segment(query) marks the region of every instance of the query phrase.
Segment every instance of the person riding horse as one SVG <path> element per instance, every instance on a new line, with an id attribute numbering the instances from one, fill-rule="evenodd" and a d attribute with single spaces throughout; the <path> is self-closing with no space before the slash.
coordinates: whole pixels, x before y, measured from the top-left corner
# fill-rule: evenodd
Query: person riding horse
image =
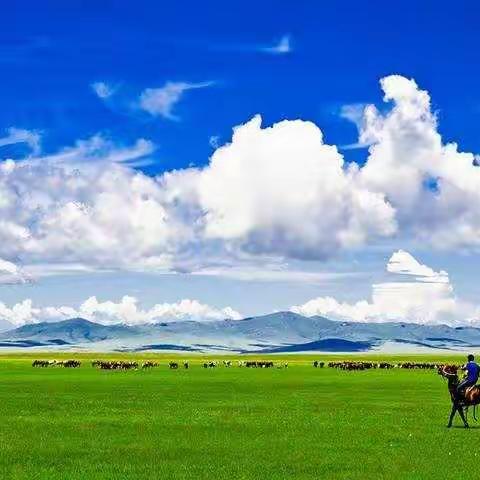
<path id="1" fill-rule="evenodd" d="M 456 392 L 458 401 L 464 398 L 464 395 L 467 388 L 473 386 L 477 383 L 480 373 L 480 367 L 474 360 L 474 355 L 469 354 L 467 358 L 467 362 L 462 368 L 466 373 L 465 378 L 458 384 Z"/>
<path id="2" fill-rule="evenodd" d="M 455 365 L 440 365 L 437 372 L 444 378 L 448 380 L 448 388 L 450 395 L 452 406 L 447 426 L 450 428 L 456 413 L 459 413 L 465 428 L 469 427 L 466 416 L 469 407 L 473 407 L 473 416 L 476 421 L 476 406 L 480 405 L 480 386 L 474 386 L 479 376 L 480 369 L 474 361 L 473 355 L 469 355 L 467 364 L 461 368 L 467 371 L 467 377 L 461 382 L 459 382 L 458 375 L 459 366 Z"/>

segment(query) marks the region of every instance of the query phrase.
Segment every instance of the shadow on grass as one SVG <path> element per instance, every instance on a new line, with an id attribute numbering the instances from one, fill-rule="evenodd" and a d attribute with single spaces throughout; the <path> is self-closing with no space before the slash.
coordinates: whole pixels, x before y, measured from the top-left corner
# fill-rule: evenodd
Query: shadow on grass
<path id="1" fill-rule="evenodd" d="M 470 425 L 469 428 L 466 428 L 462 425 L 453 425 L 450 428 L 451 429 L 459 429 L 470 430 L 479 429 L 480 427 L 479 425 Z M 448 427 L 446 427 L 447 431 L 449 428 Z"/>

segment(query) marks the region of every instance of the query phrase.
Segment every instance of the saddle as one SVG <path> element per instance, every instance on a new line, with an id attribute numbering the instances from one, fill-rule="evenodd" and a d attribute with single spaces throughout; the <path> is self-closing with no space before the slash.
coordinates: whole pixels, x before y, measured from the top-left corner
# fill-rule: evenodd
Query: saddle
<path id="1" fill-rule="evenodd" d="M 468 387 L 464 390 L 463 395 L 463 400 L 467 403 L 479 403 L 480 399 L 480 388 L 477 384 L 472 386 Z"/>

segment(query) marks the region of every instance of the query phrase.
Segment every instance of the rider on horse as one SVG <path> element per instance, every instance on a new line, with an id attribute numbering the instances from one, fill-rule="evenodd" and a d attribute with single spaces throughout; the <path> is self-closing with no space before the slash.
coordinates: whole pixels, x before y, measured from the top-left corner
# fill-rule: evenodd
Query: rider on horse
<path id="1" fill-rule="evenodd" d="M 475 385 L 478 380 L 480 372 L 480 367 L 474 360 L 474 355 L 469 354 L 467 358 L 468 362 L 462 367 L 462 370 L 466 371 L 466 375 L 464 379 L 458 384 L 457 389 L 457 399 L 462 399 L 467 388 Z"/>

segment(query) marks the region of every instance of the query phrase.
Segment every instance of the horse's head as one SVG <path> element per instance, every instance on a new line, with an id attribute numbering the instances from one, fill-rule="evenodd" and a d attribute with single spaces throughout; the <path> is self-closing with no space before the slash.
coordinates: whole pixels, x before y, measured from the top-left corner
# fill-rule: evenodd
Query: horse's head
<path id="1" fill-rule="evenodd" d="M 449 386 L 453 386 L 458 384 L 458 366 L 454 365 L 440 365 L 437 370 L 438 374 L 447 379 L 448 381 Z"/>

